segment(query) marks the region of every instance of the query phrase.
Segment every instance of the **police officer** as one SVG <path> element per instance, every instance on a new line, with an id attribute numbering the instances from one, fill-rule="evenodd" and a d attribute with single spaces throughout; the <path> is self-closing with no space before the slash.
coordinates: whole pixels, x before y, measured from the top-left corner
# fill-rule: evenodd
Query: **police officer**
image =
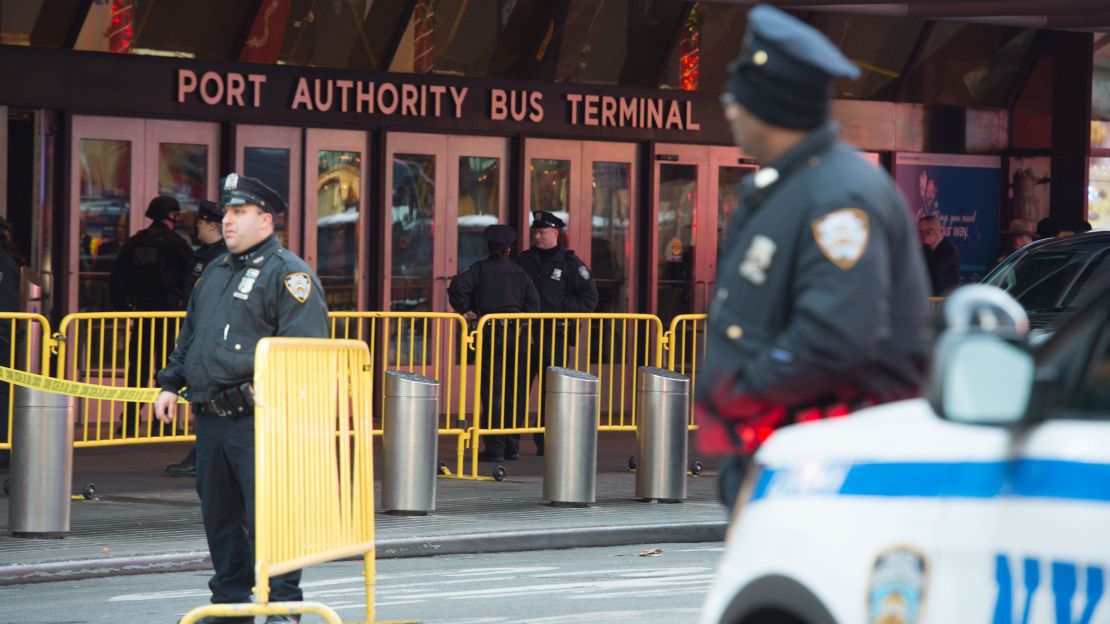
<path id="1" fill-rule="evenodd" d="M 596 309 L 599 300 L 597 288 L 587 267 L 570 249 L 566 249 L 559 243 L 559 236 L 566 223 L 551 212 L 535 211 L 531 225 L 532 247 L 518 255 L 517 262 L 533 281 L 540 296 L 540 311 L 546 313 L 589 313 Z M 533 378 L 543 374 L 548 366 L 566 366 L 567 354 L 563 348 L 565 336 L 567 346 L 574 346 L 577 336 L 572 332 L 568 335 L 565 321 L 536 324 L 534 333 L 530 369 Z M 538 455 L 543 455 L 544 449 L 543 433 L 535 433 L 534 438 Z"/>
<path id="2" fill-rule="evenodd" d="M 222 224 L 224 209 L 220 204 L 204 200 L 199 203 L 196 219 L 196 238 L 202 243 L 194 252 L 192 269 L 186 278 L 185 289 L 187 301 L 206 266 L 215 259 L 227 253 L 227 246 L 223 239 Z M 197 452 L 194 447 L 182 462 L 168 465 L 165 469 L 166 474 L 173 476 L 192 477 L 196 475 L 195 461 Z"/>
<path id="3" fill-rule="evenodd" d="M 910 212 L 888 176 L 859 157 L 854 149 L 837 141 L 838 128 L 828 120 L 830 81 L 858 76 L 858 70 L 821 33 L 774 7 L 759 4 L 748 13 L 748 30 L 740 55 L 731 65 L 722 102 L 737 145 L 765 165 L 741 182 L 741 207 L 729 222 L 719 261 L 716 292 L 709 312 L 707 350 L 696 388 L 700 448 L 703 453 L 734 455 L 721 469 L 721 496 L 731 509 L 747 457 L 774 428 L 792 421 L 836 415 L 860 406 L 917 396 L 925 364 L 924 325 L 928 307 L 926 274 Z"/>
<path id="4" fill-rule="evenodd" d="M 453 278 L 448 288 L 449 300 L 453 308 L 471 320 L 488 314 L 537 312 L 540 308 L 540 298 L 528 275 L 509 258 L 511 246 L 516 240 L 516 232 L 507 225 L 490 225 L 484 231 L 489 257 L 475 263 Z M 520 413 L 527 400 L 527 382 L 514 362 L 525 351 L 527 336 L 522 334 L 515 321 L 501 320 L 485 324 L 483 343 L 487 345 L 480 383 L 480 397 L 486 418 L 482 426 L 491 429 L 512 428 L 518 426 Z M 479 460 L 496 462 L 517 459 L 519 452 L 519 434 L 482 436 L 485 441 L 485 449 L 479 456 Z"/>
<path id="5" fill-rule="evenodd" d="M 318 278 L 303 260 L 283 247 L 274 235 L 274 217 L 287 209 L 279 195 L 260 181 L 231 173 L 221 183 L 221 200 L 226 208 L 222 226 L 229 252 L 207 266 L 194 290 L 175 350 L 157 379 L 162 390 L 155 404 L 158 419 L 170 423 L 175 413 L 178 392 L 185 386 L 196 417 L 197 486 L 207 538 L 215 573 L 209 583 L 214 603 L 248 603 L 253 585 L 254 495 L 254 442 L 253 397 L 254 354 L 257 341 L 267 336 L 328 337 L 327 309 Z M 299 570 L 269 580 L 273 601 L 301 601 Z M 268 616 L 266 623 L 299 622 L 298 616 Z M 209 618 L 208 622 L 253 622 L 252 618 Z"/>
<path id="6" fill-rule="evenodd" d="M 130 238 L 121 248 L 110 274 L 110 294 L 115 309 L 129 311 L 170 311 L 183 309 L 185 301 L 184 282 L 192 263 L 193 249 L 174 229 L 181 207 L 174 197 L 162 195 L 151 199 L 145 214 L 153 223 Z M 168 346 L 174 343 L 173 326 L 156 319 L 139 319 L 131 329 L 128 351 L 127 385 L 131 387 L 150 387 L 155 372 L 164 362 Z M 138 436 L 140 429 L 138 416 L 140 404 L 128 403 L 125 407 L 123 429 L 131 428 L 133 435 Z"/>

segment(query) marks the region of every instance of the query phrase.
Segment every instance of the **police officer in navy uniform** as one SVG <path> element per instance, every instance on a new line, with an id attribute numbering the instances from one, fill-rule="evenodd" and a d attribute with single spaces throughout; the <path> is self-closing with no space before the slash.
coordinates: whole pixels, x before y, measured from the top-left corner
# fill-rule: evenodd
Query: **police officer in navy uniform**
<path id="1" fill-rule="evenodd" d="M 155 404 L 158 419 L 169 423 L 175 415 L 178 394 L 184 386 L 196 417 L 197 486 L 208 543 L 215 572 L 209 583 L 214 603 L 248 603 L 254 581 L 254 441 L 253 398 L 254 354 L 257 342 L 263 337 L 282 336 L 327 338 L 329 334 L 327 308 L 318 277 L 301 258 L 284 248 L 274 234 L 273 218 L 287 209 L 281 196 L 258 180 L 232 174 L 221 182 L 221 200 L 224 205 L 223 230 L 229 253 L 209 264 L 193 292 L 174 352 L 157 379 L 162 390 Z M 272 601 L 301 601 L 300 570 L 270 579 Z M 298 616 L 268 616 L 268 624 L 300 621 Z M 253 618 L 209 618 L 206 622 L 253 622 Z"/>
<path id="2" fill-rule="evenodd" d="M 185 279 L 192 265 L 193 250 L 187 241 L 174 231 L 181 208 L 179 202 L 171 196 L 162 195 L 151 199 L 145 214 L 153 223 L 133 236 L 124 243 L 112 267 L 110 278 L 110 294 L 115 310 L 142 312 L 182 310 L 185 303 Z M 150 387 L 155 373 L 163 364 L 169 347 L 174 343 L 174 324 L 157 319 L 137 319 L 131 327 L 128 350 L 127 385 L 131 387 Z M 125 432 L 137 437 L 141 429 L 138 417 L 141 404 L 127 403 L 124 409 L 125 416 L 121 426 Z"/>
<path id="3" fill-rule="evenodd" d="M 539 312 L 540 297 L 526 272 L 509 258 L 511 247 L 517 238 L 515 230 L 506 225 L 490 225 L 484 231 L 489 257 L 475 263 L 453 278 L 448 289 L 449 300 L 453 308 L 471 320 L 488 314 Z M 519 414 L 527 402 L 527 380 L 523 374 L 523 366 L 517 364 L 515 359 L 525 357 L 528 337 L 516 321 L 498 320 L 485 325 L 482 377 L 479 390 L 484 412 L 483 428 L 496 429 L 517 427 L 520 421 Z M 517 459 L 519 454 L 519 434 L 505 435 L 484 435 L 485 448 L 478 460 L 495 462 Z M 502 356 L 507 359 L 502 366 Z"/>
<path id="4" fill-rule="evenodd" d="M 215 259 L 227 253 L 227 246 L 223 239 L 222 224 L 224 210 L 221 204 L 204 200 L 199 203 L 196 219 L 196 238 L 202 243 L 194 252 L 192 271 L 186 277 L 185 289 L 187 301 L 206 266 Z M 168 465 L 165 469 L 166 474 L 171 476 L 192 477 L 196 475 L 196 451 L 194 446 L 182 462 Z"/>
<path id="5" fill-rule="evenodd" d="M 517 262 L 531 278 L 540 296 L 540 311 L 546 313 L 589 313 L 595 310 L 599 301 L 598 291 L 589 270 L 573 251 L 562 246 L 558 238 L 566 223 L 557 216 L 548 211 L 535 211 L 531 226 L 532 246 L 518 256 Z M 530 368 L 533 380 L 550 366 L 566 366 L 567 354 L 563 348 L 565 335 L 567 347 L 576 345 L 576 335 L 572 332 L 566 336 L 566 321 L 553 322 L 535 323 Z M 535 433 L 534 438 L 538 455 L 544 455 L 544 438 L 542 433 Z"/>
<path id="6" fill-rule="evenodd" d="M 920 392 L 926 354 L 923 334 L 928 307 L 926 274 L 911 214 L 888 175 L 861 158 L 855 149 L 838 141 L 838 128 L 829 121 L 829 85 L 834 79 L 858 77 L 859 71 L 818 31 L 772 6 L 758 5 L 748 13 L 748 30 L 740 55 L 731 65 L 722 102 L 738 146 L 761 161 L 763 168 L 741 181 L 741 207 L 729 222 L 720 254 L 715 296 L 709 312 L 707 350 L 696 388 L 699 448 L 705 453 L 733 456 L 721 468 L 721 494 L 731 509 L 746 458 L 777 427 L 794 421 L 838 415 L 866 405 L 913 397 Z"/>

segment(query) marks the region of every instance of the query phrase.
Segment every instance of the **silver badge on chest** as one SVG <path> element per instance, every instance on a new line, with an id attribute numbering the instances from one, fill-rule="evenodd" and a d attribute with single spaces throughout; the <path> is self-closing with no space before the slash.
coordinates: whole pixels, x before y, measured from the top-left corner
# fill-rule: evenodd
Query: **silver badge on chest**
<path id="1" fill-rule="evenodd" d="M 756 235 L 752 240 L 745 255 L 743 262 L 739 265 L 739 274 L 757 286 L 761 286 L 766 280 L 767 276 L 766 272 L 770 268 L 777 246 L 769 237 L 762 235 Z"/>
<path id="2" fill-rule="evenodd" d="M 240 299 L 247 300 L 261 271 L 255 268 L 249 268 L 245 273 L 238 284 L 233 296 Z"/>
<path id="3" fill-rule="evenodd" d="M 562 269 L 556 268 L 552 270 L 551 279 L 558 281 L 561 281 Z"/>

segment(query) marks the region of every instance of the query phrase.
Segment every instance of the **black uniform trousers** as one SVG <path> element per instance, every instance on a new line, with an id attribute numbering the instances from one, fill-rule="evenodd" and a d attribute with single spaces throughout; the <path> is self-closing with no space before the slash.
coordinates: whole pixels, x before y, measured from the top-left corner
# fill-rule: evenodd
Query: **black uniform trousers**
<path id="1" fill-rule="evenodd" d="M 511 320 L 497 320 L 487 324 L 483 338 L 484 346 L 482 374 L 480 382 L 480 398 L 483 407 L 482 428 L 488 429 L 516 428 L 522 420 L 518 415 L 524 411 L 528 395 L 528 381 L 524 373 L 527 343 L 526 326 L 521 326 L 518 338 L 518 322 Z M 489 455 L 513 457 L 519 454 L 519 434 L 481 436 L 485 441 L 485 450 Z"/>
<path id="2" fill-rule="evenodd" d="M 254 480 L 254 417 L 250 416 L 236 420 L 201 411 L 195 403 L 192 408 L 196 414 L 197 490 L 200 500 L 205 531 L 215 573 L 209 582 L 213 603 L 249 603 L 254 583 L 254 515 L 255 511 Z M 299 587 L 301 570 L 270 578 L 271 601 L 300 601 L 304 595 Z"/>
<path id="3" fill-rule="evenodd" d="M 531 347 L 530 361 L 531 383 L 535 387 L 538 378 L 542 377 L 544 381 L 543 391 L 539 394 L 540 414 L 539 426 L 544 426 L 547 417 L 546 394 L 546 369 L 551 366 L 566 367 L 570 351 L 575 345 L 568 342 L 564 350 L 564 337 L 565 329 L 560 328 L 554 331 L 554 342 L 550 333 L 541 334 L 537 331 Z M 534 433 L 533 438 L 538 454 L 544 455 L 544 433 Z M 544 324 L 544 329 L 551 331 L 553 321 L 547 320 Z"/>
<path id="4" fill-rule="evenodd" d="M 6 382 L 0 382 L 0 441 L 11 443 L 8 434 L 11 418 L 10 402 L 11 396 L 11 385 Z M 13 324 L 11 320 L 5 319 L 0 321 L 0 366 L 12 367 L 11 346 L 15 338 L 12 334 L 12 328 Z M 0 450 L 0 471 L 8 471 L 10 464 L 10 450 Z"/>

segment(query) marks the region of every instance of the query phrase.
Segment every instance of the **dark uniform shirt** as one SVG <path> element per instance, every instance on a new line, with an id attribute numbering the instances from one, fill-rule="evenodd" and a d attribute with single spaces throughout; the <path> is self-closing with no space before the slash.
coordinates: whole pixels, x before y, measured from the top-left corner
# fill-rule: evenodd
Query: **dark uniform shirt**
<path id="1" fill-rule="evenodd" d="M 931 283 L 931 295 L 936 296 L 945 296 L 960 285 L 960 257 L 958 249 L 950 238 L 942 238 L 935 249 L 924 246 L 924 252 Z"/>
<path id="2" fill-rule="evenodd" d="M 145 311 L 178 310 L 185 306 L 185 279 L 192 266 L 193 250 L 185 240 L 161 222 L 157 222 L 132 237 L 124 244 L 112 268 L 110 285 L 112 302 L 116 309 Z"/>
<path id="3" fill-rule="evenodd" d="M 883 402 L 918 394 L 925 364 L 924 323 L 928 308 L 927 279 L 917 234 L 906 206 L 889 178 L 836 139 L 836 127 L 827 123 L 766 168 L 741 182 L 742 206 L 729 223 L 719 262 L 716 293 L 710 309 L 706 357 L 698 377 L 697 398 L 711 418 L 735 419 L 721 404 L 749 397 L 756 402 L 755 412 L 775 408 L 796 408 L 829 398 Z M 698 438 L 704 452 L 727 452 L 716 443 L 735 448 L 736 441 Z"/>
<path id="4" fill-rule="evenodd" d="M 460 313 L 473 312 L 480 316 L 495 313 L 518 313 L 538 312 L 540 308 L 540 298 L 531 280 L 521 267 L 505 256 L 492 256 L 473 264 L 453 279 L 448 288 L 448 296 L 452 307 Z"/>
<path id="5" fill-rule="evenodd" d="M 185 300 L 187 302 L 192 292 L 208 264 L 224 254 L 228 253 L 226 242 L 221 238 L 220 240 L 210 244 L 203 244 L 194 251 L 192 269 L 186 278 L 185 287 Z"/>
<path id="6" fill-rule="evenodd" d="M 277 238 L 270 237 L 250 251 L 237 255 L 229 253 L 206 268 L 192 298 L 173 353 L 164 369 L 157 374 L 160 388 L 177 393 L 184 386 L 188 386 L 188 399 L 195 403 L 210 401 L 222 390 L 253 380 L 255 347 L 260 338 L 274 336 L 329 337 L 327 310 L 319 280 L 304 261 L 281 246 Z"/>
<path id="7" fill-rule="evenodd" d="M 598 292 L 589 271 L 572 250 L 565 249 L 560 246 L 552 250 L 543 250 L 533 247 L 519 254 L 516 260 L 532 280 L 540 297 L 540 311 L 547 313 L 587 313 L 595 311 L 598 301 Z"/>

